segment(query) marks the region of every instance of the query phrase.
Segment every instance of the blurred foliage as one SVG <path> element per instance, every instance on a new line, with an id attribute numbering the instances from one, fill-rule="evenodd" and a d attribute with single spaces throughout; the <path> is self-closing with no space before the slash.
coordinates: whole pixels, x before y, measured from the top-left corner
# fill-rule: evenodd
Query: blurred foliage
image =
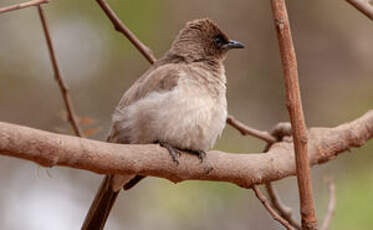
<path id="1" fill-rule="evenodd" d="M 230 113 L 252 127 L 267 130 L 280 121 L 287 121 L 288 117 L 284 102 L 284 91 L 281 66 L 269 2 L 255 1 L 196 1 L 150 1 L 108 0 L 125 24 L 159 57 L 167 50 L 174 37 L 187 20 L 204 17 L 211 17 L 233 38 L 246 43 L 246 49 L 231 53 L 225 62 L 228 79 L 228 99 Z M 298 60 L 302 94 L 308 126 L 334 126 L 358 117 L 373 107 L 373 59 L 372 44 L 373 32 L 370 21 L 343 1 L 287 1 Z M 44 6 L 62 72 L 70 88 L 73 102 L 91 138 L 103 140 L 110 126 L 111 114 L 122 94 L 150 65 L 125 38 L 114 30 L 111 24 L 94 0 L 66 1 L 52 1 Z M 123 225 L 130 229 L 279 229 L 251 192 L 226 183 L 200 182 L 191 181 L 175 185 L 160 179 L 148 178 L 134 189 L 121 195 L 109 220 L 108 229 L 121 229 Z M 62 100 L 54 79 L 39 19 L 35 7 L 0 15 L 0 120 L 58 132 L 71 133 L 69 125 L 61 116 L 64 110 Z M 0 168 L 0 206 L 4 212 L 0 212 L 0 229 L 78 229 L 102 177 L 91 173 L 65 168 L 48 169 L 51 177 L 46 176 L 44 169 L 25 161 L 1 157 Z M 313 168 L 313 182 L 318 215 L 321 222 L 328 203 L 327 186 L 322 182 L 325 175 L 333 175 L 336 181 L 337 207 L 331 230 L 371 229 L 373 177 L 372 156 L 373 146 L 371 142 L 363 147 L 341 155 L 335 161 Z M 261 141 L 248 137 L 244 137 L 228 126 L 215 148 L 231 152 L 261 152 L 264 145 Z M 294 177 L 274 183 L 286 202 L 298 213 L 298 194 Z M 16 3 L 22 0 L 0 0 L 0 7 Z"/>

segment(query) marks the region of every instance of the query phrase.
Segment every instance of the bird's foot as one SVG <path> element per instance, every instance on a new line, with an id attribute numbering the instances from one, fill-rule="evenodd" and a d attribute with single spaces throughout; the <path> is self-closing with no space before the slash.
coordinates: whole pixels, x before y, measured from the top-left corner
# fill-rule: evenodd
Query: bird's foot
<path id="1" fill-rule="evenodd" d="M 178 160 L 181 155 L 181 154 L 180 150 L 174 147 L 167 143 L 163 142 L 157 142 L 159 143 L 161 147 L 163 147 L 167 149 L 173 161 L 178 165 L 179 165 L 179 160 Z"/>
<path id="2" fill-rule="evenodd" d="M 186 150 L 183 150 L 191 154 L 198 156 L 199 160 L 200 158 L 201 164 L 203 161 L 206 157 L 206 152 L 204 151 Z"/>

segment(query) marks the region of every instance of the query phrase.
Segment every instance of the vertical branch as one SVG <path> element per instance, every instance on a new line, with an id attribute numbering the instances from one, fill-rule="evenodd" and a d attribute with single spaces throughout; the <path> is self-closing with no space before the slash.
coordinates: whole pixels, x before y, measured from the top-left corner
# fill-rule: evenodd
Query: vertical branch
<path id="1" fill-rule="evenodd" d="M 74 111 L 68 92 L 68 89 L 61 75 L 60 71 L 55 54 L 51 38 L 47 24 L 43 9 L 39 4 L 38 7 L 38 11 L 42 25 L 47 44 L 48 49 L 53 68 L 55 76 L 55 80 L 56 80 L 59 86 L 67 112 L 68 120 L 71 124 L 75 134 L 80 137 L 84 136 L 83 135 L 81 130 L 78 124 L 77 118 Z"/>
<path id="2" fill-rule="evenodd" d="M 286 91 L 286 104 L 289 114 L 293 131 L 294 145 L 296 165 L 297 179 L 300 198 L 300 205 L 302 221 L 302 229 L 307 230 L 312 230 L 317 229 L 317 221 L 315 215 L 315 211 L 312 192 L 312 188 L 309 161 L 307 151 L 307 144 L 308 140 L 304 118 L 299 87 L 297 65 L 295 52 L 292 40 L 290 27 L 286 7 L 285 0 L 271 0 L 272 5 L 273 17 L 278 38 L 283 69 Z"/>

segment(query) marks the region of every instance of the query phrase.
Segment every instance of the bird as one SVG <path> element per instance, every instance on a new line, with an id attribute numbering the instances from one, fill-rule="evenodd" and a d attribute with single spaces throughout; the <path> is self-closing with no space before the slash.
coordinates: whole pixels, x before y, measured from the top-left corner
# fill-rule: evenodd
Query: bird
<path id="1" fill-rule="evenodd" d="M 226 123 L 227 114 L 226 81 L 225 69 L 223 62 L 229 50 L 237 48 L 244 48 L 243 43 L 230 39 L 218 26 L 215 22 L 208 18 L 203 18 L 187 22 L 177 35 L 168 51 L 159 59 L 139 78 L 133 84 L 123 95 L 113 114 L 112 121 L 112 127 L 107 139 L 108 142 L 123 144 L 144 144 L 157 143 L 168 150 L 171 160 L 178 166 L 180 155 L 184 152 L 196 155 L 202 163 L 205 158 L 207 151 L 213 147 L 217 139 L 222 133 Z M 141 175 L 107 175 L 101 185 L 85 219 L 82 229 L 94 230 L 103 229 L 107 218 L 114 203 L 120 191 L 130 189 L 145 177 Z"/>

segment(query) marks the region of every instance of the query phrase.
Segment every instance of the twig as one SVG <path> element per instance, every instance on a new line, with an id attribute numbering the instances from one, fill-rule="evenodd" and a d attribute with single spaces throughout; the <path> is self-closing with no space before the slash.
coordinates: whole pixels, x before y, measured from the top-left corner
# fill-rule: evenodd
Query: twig
<path id="1" fill-rule="evenodd" d="M 22 3 L 9 6 L 1 8 L 0 9 L 0 14 L 3 13 L 12 11 L 25 8 L 27 7 L 39 5 L 44 4 L 49 2 L 49 0 L 30 0 L 32 1 Z"/>
<path id="2" fill-rule="evenodd" d="M 112 23 L 115 29 L 116 30 L 124 35 L 137 49 L 152 65 L 156 60 L 155 58 L 152 54 L 151 50 L 140 41 L 125 25 L 119 18 L 107 3 L 105 0 L 96 0 L 97 2 L 105 13 Z"/>
<path id="3" fill-rule="evenodd" d="M 275 210 L 280 214 L 280 216 L 287 220 L 292 226 L 299 230 L 301 230 L 301 226 L 297 221 L 292 218 L 292 212 L 291 208 L 287 207 L 281 200 L 276 191 L 273 187 L 271 183 L 266 183 L 265 185 L 272 205 Z"/>
<path id="4" fill-rule="evenodd" d="M 322 230 L 327 230 L 331 221 L 332 217 L 334 216 L 335 210 L 336 201 L 335 192 L 335 186 L 334 182 L 330 180 L 328 184 L 329 184 L 329 202 L 327 212 L 321 228 L 319 229 Z"/>
<path id="5" fill-rule="evenodd" d="M 290 225 L 288 221 L 281 217 L 270 205 L 268 201 L 264 195 L 261 192 L 257 186 L 258 185 L 254 185 L 253 184 L 252 189 L 255 193 L 256 197 L 260 200 L 266 209 L 270 214 L 273 218 L 273 219 L 277 221 L 281 224 L 287 229 L 290 230 L 294 230 L 294 228 Z"/>
<path id="6" fill-rule="evenodd" d="M 249 127 L 243 123 L 235 119 L 233 116 L 229 115 L 227 118 L 227 123 L 236 129 L 244 136 L 248 135 L 256 137 L 268 143 L 272 143 L 276 142 L 276 137 L 275 139 L 272 135 L 265 131 L 256 130 L 256 129 Z"/>
<path id="7" fill-rule="evenodd" d="M 317 229 L 317 223 L 313 199 L 311 178 L 307 150 L 308 152 L 307 143 L 308 141 L 301 100 L 298 78 L 297 63 L 296 58 L 286 7 L 285 0 L 271 0 L 273 16 L 274 21 L 280 48 L 280 51 L 283 68 L 286 92 L 286 104 L 289 114 L 292 126 L 296 163 L 297 179 L 300 198 L 300 205 L 302 221 L 302 230 L 313 230 Z"/>
<path id="8" fill-rule="evenodd" d="M 71 101 L 69 96 L 68 89 L 61 75 L 55 54 L 51 38 L 47 24 L 43 9 L 39 4 L 38 7 L 38 11 L 42 25 L 47 44 L 48 49 L 53 68 L 55 76 L 55 80 L 56 80 L 59 86 L 64 102 L 67 112 L 68 120 L 72 126 L 74 133 L 78 136 L 82 138 L 83 134 L 78 124 L 77 118 L 74 111 Z"/>
<path id="9" fill-rule="evenodd" d="M 345 0 L 358 10 L 372 20 L 373 20 L 373 8 L 372 1 L 370 0 Z"/>

